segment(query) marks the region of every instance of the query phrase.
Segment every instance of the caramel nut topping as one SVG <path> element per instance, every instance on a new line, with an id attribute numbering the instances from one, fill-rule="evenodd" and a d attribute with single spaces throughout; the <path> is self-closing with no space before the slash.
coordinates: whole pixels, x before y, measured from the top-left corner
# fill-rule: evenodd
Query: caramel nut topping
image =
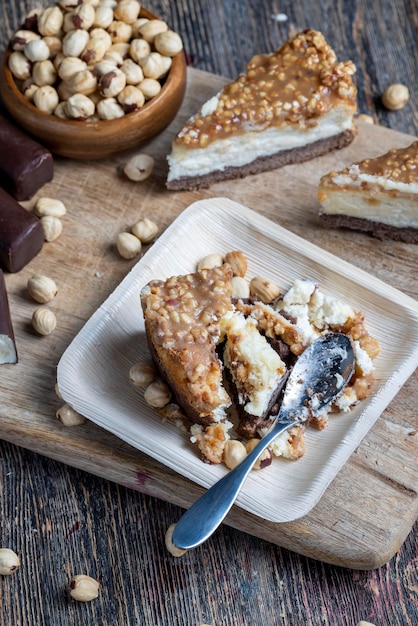
<path id="1" fill-rule="evenodd" d="M 354 114 L 356 103 L 356 89 L 352 81 L 352 76 L 355 72 L 355 65 L 350 61 L 337 63 L 336 55 L 319 32 L 309 29 L 299 34 L 273 53 L 256 55 L 247 66 L 247 71 L 242 73 L 236 81 L 225 86 L 220 93 L 215 111 L 201 117 L 196 116 L 189 121 L 178 134 L 175 140 L 176 144 L 185 144 L 190 148 L 204 147 L 215 139 L 226 137 L 232 132 L 243 133 L 251 129 L 298 124 L 301 129 L 316 125 L 316 119 L 337 104 L 344 103 L 353 108 Z"/>

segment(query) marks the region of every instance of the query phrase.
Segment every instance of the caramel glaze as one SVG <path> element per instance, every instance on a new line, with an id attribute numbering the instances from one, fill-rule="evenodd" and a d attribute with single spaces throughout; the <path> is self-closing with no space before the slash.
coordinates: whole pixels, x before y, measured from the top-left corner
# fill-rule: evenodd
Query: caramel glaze
<path id="1" fill-rule="evenodd" d="M 316 125 L 318 118 L 338 104 L 344 104 L 354 113 L 356 109 L 356 89 L 351 78 L 355 71 L 355 65 L 350 61 L 337 63 L 336 55 L 319 32 L 309 29 L 299 34 L 273 53 L 256 55 L 247 66 L 247 71 L 241 74 L 236 81 L 225 86 L 219 94 L 215 111 L 203 116 L 196 116 L 190 119 L 177 135 L 174 143 L 185 144 L 191 148 L 203 148 L 215 139 L 222 139 L 233 133 L 243 133 L 253 129 L 263 129 L 273 126 L 297 125 L 300 129 L 307 129 Z"/>

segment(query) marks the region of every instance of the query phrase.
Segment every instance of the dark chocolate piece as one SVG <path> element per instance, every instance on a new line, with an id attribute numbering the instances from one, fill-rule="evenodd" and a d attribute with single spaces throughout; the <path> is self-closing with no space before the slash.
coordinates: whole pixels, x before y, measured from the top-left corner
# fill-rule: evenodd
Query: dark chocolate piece
<path id="1" fill-rule="evenodd" d="M 11 363 L 17 363 L 18 359 L 15 340 L 11 318 L 7 294 L 3 272 L 0 269 L 0 364 Z"/>
<path id="2" fill-rule="evenodd" d="M 0 115 L 0 185 L 17 200 L 28 200 L 46 183 L 53 179 L 53 156 L 48 150 L 26 134 L 5 117 Z"/>
<path id="3" fill-rule="evenodd" d="M 44 233 L 42 224 L 40 220 L 32 214 L 27 211 L 6 192 L 0 188 L 0 265 L 5 269 L 11 272 L 16 272 L 21 269 L 38 254 L 43 245 L 44 239 Z"/>

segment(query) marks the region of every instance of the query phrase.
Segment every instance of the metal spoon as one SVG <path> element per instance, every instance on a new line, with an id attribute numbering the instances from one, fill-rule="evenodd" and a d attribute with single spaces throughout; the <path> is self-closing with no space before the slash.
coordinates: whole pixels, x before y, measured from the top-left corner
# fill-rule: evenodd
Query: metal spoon
<path id="1" fill-rule="evenodd" d="M 309 415 L 309 406 L 315 411 L 319 411 L 335 399 L 348 382 L 354 370 L 354 353 L 350 339 L 342 333 L 330 333 L 315 340 L 302 354 L 295 363 L 287 382 L 283 399 L 279 413 L 272 427 L 260 442 L 244 460 L 215 484 L 192 505 L 175 526 L 172 539 L 175 546 L 184 550 L 196 547 L 208 539 L 221 523 L 231 508 L 244 482 L 257 459 L 275 437 L 296 424 L 305 422 Z"/>

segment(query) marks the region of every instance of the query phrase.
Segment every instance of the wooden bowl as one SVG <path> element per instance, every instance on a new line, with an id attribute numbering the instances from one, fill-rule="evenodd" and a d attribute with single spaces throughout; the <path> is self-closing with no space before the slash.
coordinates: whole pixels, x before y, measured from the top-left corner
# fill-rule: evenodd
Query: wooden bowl
<path id="1" fill-rule="evenodd" d="M 113 120 L 87 121 L 64 120 L 41 111 L 28 101 L 19 90 L 8 67 L 8 58 L 10 54 L 9 50 L 5 53 L 0 74 L 0 96 L 7 110 L 19 125 L 55 154 L 81 160 L 106 158 L 137 147 L 149 140 L 160 132 L 172 121 L 180 107 L 183 99 L 186 85 L 186 64 L 183 51 L 173 57 L 172 65 L 159 94 L 150 100 L 140 109 Z M 141 7 L 141 16 L 151 18 L 156 16 Z"/>

